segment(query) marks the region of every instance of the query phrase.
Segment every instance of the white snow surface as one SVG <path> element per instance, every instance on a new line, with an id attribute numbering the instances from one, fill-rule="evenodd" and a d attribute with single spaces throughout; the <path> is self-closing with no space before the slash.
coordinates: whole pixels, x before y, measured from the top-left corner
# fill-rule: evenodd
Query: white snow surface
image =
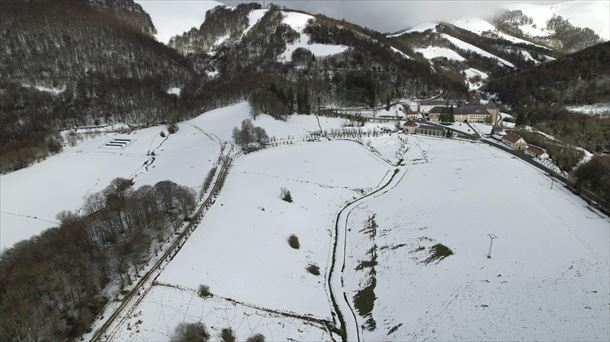
<path id="1" fill-rule="evenodd" d="M 485 32 L 490 32 L 496 35 L 500 38 L 507 40 L 514 43 L 520 43 L 534 45 L 538 45 L 533 43 L 507 34 L 497 30 L 495 26 L 485 20 L 477 18 L 464 18 L 450 21 L 450 23 L 454 25 L 464 29 L 475 33 L 481 35 Z"/>
<path id="2" fill-rule="evenodd" d="M 133 0 L 137 3 L 149 14 L 157 32 L 155 36 L 158 41 L 167 44 L 173 36 L 179 35 L 195 27 L 199 28 L 204 21 L 206 12 L 218 6 L 228 6 L 220 2 L 207 0 L 190 1 L 186 0 L 159 1 L 141 0 Z"/>
<path id="3" fill-rule="evenodd" d="M 178 87 L 169 87 L 167 91 L 168 94 L 172 94 L 175 95 L 180 96 L 181 92 L 182 89 Z"/>
<path id="4" fill-rule="evenodd" d="M 460 49 L 474 52 L 482 56 L 489 58 L 497 59 L 499 63 L 503 64 L 510 67 L 514 68 L 514 64 L 488 52 L 471 44 L 468 43 L 454 37 L 446 34 L 442 34 L 442 37 L 450 41 L 454 45 Z"/>
<path id="5" fill-rule="evenodd" d="M 268 10 L 266 9 L 255 9 L 257 10 L 252 10 L 248 15 L 248 27 L 244 30 L 243 35 L 246 35 L 249 30 L 256 25 L 261 18 L 265 15 Z"/>
<path id="6" fill-rule="evenodd" d="M 440 58 L 444 57 L 450 60 L 463 61 L 466 59 L 460 55 L 456 52 L 448 48 L 435 46 L 429 46 L 425 48 L 421 48 L 413 49 L 417 52 L 421 53 L 426 59 L 430 60 L 436 58 Z"/>
<path id="7" fill-rule="evenodd" d="M 26 168 L 0 176 L 0 199 L 2 206 L 0 216 L 0 251 L 10 247 L 18 241 L 29 238 L 57 224 L 55 217 L 62 210 L 79 210 L 86 196 L 103 189 L 116 177 L 135 177 L 136 187 L 169 179 L 181 185 L 192 187 L 198 192 L 207 173 L 218 156 L 219 146 L 215 137 L 207 137 L 199 129 L 214 134 L 223 140 L 231 140 L 233 127 L 240 125 L 241 121 L 250 117 L 250 106 L 243 102 L 235 105 L 210 111 L 188 121 L 178 124 L 180 130 L 175 134 L 169 135 L 166 141 L 160 135 L 161 130 L 167 132 L 165 125 L 135 131 L 130 134 L 106 133 L 99 129 L 102 133 L 88 135 L 74 147 L 66 146 L 62 152 Z M 259 115 L 254 124 L 265 128 L 269 136 L 303 138 L 307 133 L 321 129 L 314 115 L 291 115 L 283 122 L 266 115 Z M 319 118 L 323 129 L 340 128 L 345 121 L 337 118 Z M 115 138 L 132 139 L 125 148 L 109 148 L 104 145 Z M 150 150 L 155 152 L 154 162 L 147 169 L 144 164 L 153 158 L 147 154 Z"/>
<path id="8" fill-rule="evenodd" d="M 245 341 L 256 334 L 263 334 L 267 341 L 285 341 L 289 339 L 300 341 L 327 341 L 331 339 L 327 331 L 296 318 L 292 318 L 247 306 L 234 303 L 219 297 L 202 299 L 195 291 L 162 285 L 158 285 L 153 287 L 123 325 L 119 329 L 112 341 L 169 341 L 173 335 L 175 327 L 181 323 L 204 322 L 211 336 L 211 341 L 220 341 L 220 334 L 223 328 L 231 327 L 238 341 Z"/>
<path id="9" fill-rule="evenodd" d="M 64 85 L 60 87 L 46 86 L 42 85 L 38 85 L 22 84 L 23 87 L 33 88 L 39 91 L 48 93 L 52 95 L 58 95 L 62 93 L 66 90 L 66 86 Z"/>
<path id="10" fill-rule="evenodd" d="M 610 299 L 609 230 L 610 220 L 556 182 L 552 188 L 548 176 L 522 161 L 484 144 L 460 141 L 410 136 L 405 162 L 408 168 L 402 181 L 393 189 L 360 205 L 349 217 L 347 278 L 348 298 L 352 299 L 358 290 L 370 283 L 366 271 L 354 271 L 362 260 L 371 260 L 367 251 L 376 246 L 377 258 L 375 296 L 372 317 L 376 322 L 376 329 L 360 331 L 362 340 L 544 340 L 575 340 L 606 341 L 610 332 L 608 303 Z M 438 243 L 448 246 L 454 254 L 439 262 L 424 263 L 432 246 Z M 367 219 L 374 215 L 378 227 L 373 239 L 361 232 Z M 490 240 L 487 234 L 495 234 L 491 259 L 486 258 Z M 367 321 L 356 312 L 360 326 Z"/>
<path id="11" fill-rule="evenodd" d="M 159 276 L 158 281 L 193 289 L 202 284 L 208 285 L 213 293 L 264 307 L 312 315 L 323 318 L 330 317 L 330 309 L 324 287 L 324 277 L 310 275 L 305 269 L 310 264 L 319 265 L 322 274 L 327 264 L 331 230 L 334 216 L 343 203 L 357 195 L 357 189 L 375 187 L 387 170 L 387 165 L 369 154 L 359 144 L 352 142 L 322 142 L 272 149 L 254 153 L 236 161 L 226 184 L 217 202 L 178 254 Z M 279 194 L 282 186 L 290 190 L 294 203 L 281 201 Z M 286 241 L 292 233 L 299 238 L 301 246 L 298 250 L 292 249 Z M 222 260 L 222 263 L 202 262 L 204 260 Z"/>
<path id="12" fill-rule="evenodd" d="M 488 77 L 487 73 L 486 73 L 474 68 L 469 68 L 464 70 L 464 72 L 466 76 L 466 81 L 468 84 L 470 90 L 475 90 L 480 88 L 483 86 L 484 80 L 488 78 Z"/>
<path id="13" fill-rule="evenodd" d="M 279 60 L 284 61 L 291 61 L 292 53 L 299 48 L 304 48 L 310 50 L 316 57 L 322 57 L 342 53 L 349 48 L 346 46 L 340 45 L 313 43 L 309 43 L 310 37 L 304 30 L 309 20 L 315 20 L 315 17 L 310 15 L 298 12 L 284 11 L 283 13 L 284 17 L 283 22 L 301 35 L 295 42 L 288 44 L 284 52 L 279 56 Z"/>

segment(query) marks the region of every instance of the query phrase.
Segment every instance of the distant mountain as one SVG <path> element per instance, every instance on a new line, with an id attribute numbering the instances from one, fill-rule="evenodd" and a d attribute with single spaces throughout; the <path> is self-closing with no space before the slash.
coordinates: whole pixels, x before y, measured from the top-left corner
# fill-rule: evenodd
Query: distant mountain
<path id="1" fill-rule="evenodd" d="M 254 3 L 234 7 L 220 6 L 208 11 L 201 26 L 171 39 L 170 45 L 191 61 L 197 70 L 204 72 L 213 79 L 209 85 L 213 87 L 222 82 L 224 88 L 233 89 L 238 88 L 240 92 L 252 94 L 250 100 L 255 110 L 264 110 L 272 115 L 281 116 L 294 112 L 309 112 L 313 108 L 332 106 L 378 106 L 397 98 L 404 97 L 430 96 L 445 91 L 465 96 L 468 90 L 461 75 L 448 70 L 430 68 L 429 63 L 410 57 L 414 54 L 408 46 L 396 46 L 381 33 L 344 21 L 337 20 L 321 15 L 312 15 L 306 12 L 283 9 L 273 6 L 265 9 Z M 204 86 L 205 91 L 209 93 L 210 87 Z M 299 107 L 298 102 L 308 102 Z"/>
<path id="2" fill-rule="evenodd" d="M 603 1 L 571 1 L 552 5 L 543 5 L 520 3 L 502 5 L 504 9 L 493 18 L 468 18 L 452 20 L 445 23 L 466 30 L 483 37 L 519 43 L 538 45 L 560 53 L 571 53 L 610 39 L 610 19 L 607 15 L 610 11 L 610 3 Z M 397 33 L 390 36 L 399 36 L 416 32 L 423 32 L 427 30 L 435 30 L 436 25 L 441 24 L 441 21 L 436 23 L 425 23 Z"/>

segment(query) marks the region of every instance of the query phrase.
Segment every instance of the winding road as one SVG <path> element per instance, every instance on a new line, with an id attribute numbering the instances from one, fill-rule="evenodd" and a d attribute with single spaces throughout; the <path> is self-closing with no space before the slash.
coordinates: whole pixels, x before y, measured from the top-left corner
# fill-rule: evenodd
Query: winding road
<path id="1" fill-rule="evenodd" d="M 327 282 L 326 287 L 328 296 L 332 306 L 333 319 L 342 341 L 361 341 L 360 332 L 361 328 L 358 323 L 357 317 L 344 285 L 344 271 L 346 266 L 348 222 L 351 212 L 361 204 L 371 198 L 377 197 L 382 195 L 396 186 L 403 178 L 407 168 L 400 161 L 394 169 L 388 171 L 377 188 L 370 192 L 346 204 L 337 214 L 335 221 L 335 226 L 333 239 L 331 263 L 328 268 L 326 278 Z"/>

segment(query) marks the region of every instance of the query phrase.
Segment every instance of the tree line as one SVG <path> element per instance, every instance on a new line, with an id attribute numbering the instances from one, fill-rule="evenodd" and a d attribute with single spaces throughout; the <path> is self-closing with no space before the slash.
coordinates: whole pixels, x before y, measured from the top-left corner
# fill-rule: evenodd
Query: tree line
<path id="1" fill-rule="evenodd" d="M 81 213 L 63 212 L 57 215 L 61 224 L 44 232 L 40 235 L 18 243 L 0 255 L 0 335 L 3 339 L 34 341 L 43 340 L 58 341 L 75 339 L 87 331 L 108 302 L 116 300 L 123 290 L 134 281 L 134 276 L 141 272 L 153 254 L 157 255 L 164 244 L 181 225 L 195 206 L 195 194 L 192 190 L 169 181 L 161 181 L 152 186 L 147 185 L 134 189 L 134 183 L 128 179 L 116 178 L 102 191 L 89 196 L 85 202 Z"/>

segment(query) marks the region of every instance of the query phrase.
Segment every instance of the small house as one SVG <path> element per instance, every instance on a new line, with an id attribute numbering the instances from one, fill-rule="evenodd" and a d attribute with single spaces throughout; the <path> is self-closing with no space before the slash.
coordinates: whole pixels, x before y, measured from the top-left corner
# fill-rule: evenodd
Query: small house
<path id="1" fill-rule="evenodd" d="M 528 146 L 526 141 L 519 135 L 513 132 L 510 132 L 504 136 L 502 140 L 503 143 L 508 146 L 516 150 L 525 150 Z"/>
<path id="2" fill-rule="evenodd" d="M 406 119 L 409 120 L 414 120 L 421 119 L 421 114 L 415 110 L 413 110 L 409 109 L 405 114 Z"/>
<path id="3" fill-rule="evenodd" d="M 412 120 L 408 120 L 403 126 L 403 132 L 407 134 L 413 134 L 415 133 L 417 128 L 417 124 L 416 122 Z"/>
<path id="4" fill-rule="evenodd" d="M 543 149 L 539 147 L 531 145 L 529 145 L 525 150 L 525 154 L 526 154 L 535 158 L 538 158 L 544 160 L 544 159 L 548 159 L 549 157 L 548 153 Z"/>

